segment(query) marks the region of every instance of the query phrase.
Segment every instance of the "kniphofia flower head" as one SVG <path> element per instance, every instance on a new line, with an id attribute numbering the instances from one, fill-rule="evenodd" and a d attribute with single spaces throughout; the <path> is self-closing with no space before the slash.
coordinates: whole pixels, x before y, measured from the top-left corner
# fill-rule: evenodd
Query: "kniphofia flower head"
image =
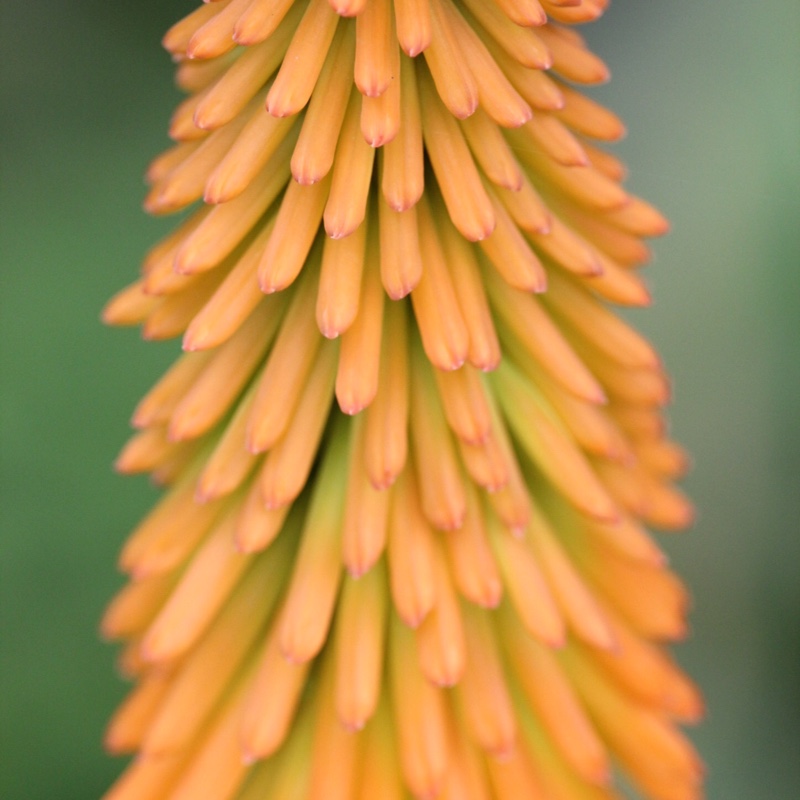
<path id="1" fill-rule="evenodd" d="M 354 798 L 611 800 L 618 769 L 653 800 L 698 798 L 702 765 L 676 724 L 698 718 L 702 701 L 664 648 L 685 633 L 686 593 L 645 528 L 680 529 L 690 521 L 691 508 L 672 483 L 686 467 L 684 452 L 666 438 L 662 410 L 669 384 L 652 346 L 609 308 L 650 302 L 637 268 L 649 258 L 644 239 L 667 229 L 661 214 L 621 186 L 625 168 L 601 146 L 624 133 L 619 119 L 575 88 L 609 77 L 574 26 L 600 16 L 606 0 L 220 0 L 204 4 L 170 29 L 164 40 L 186 94 L 169 127 L 176 144 L 151 164 L 146 208 L 156 214 L 191 209 L 179 226 L 147 255 L 140 278 L 110 302 L 105 318 L 115 324 L 141 324 L 147 339 L 183 337 L 184 354 L 136 407 L 133 436 L 117 462 L 123 472 L 148 472 L 166 487 L 163 498 L 128 539 L 120 561 L 130 580 L 106 613 L 103 631 L 126 642 L 120 663 L 138 683 L 111 723 L 107 740 L 112 751 L 140 753 L 109 793 L 107 800 L 252 800 Z"/>

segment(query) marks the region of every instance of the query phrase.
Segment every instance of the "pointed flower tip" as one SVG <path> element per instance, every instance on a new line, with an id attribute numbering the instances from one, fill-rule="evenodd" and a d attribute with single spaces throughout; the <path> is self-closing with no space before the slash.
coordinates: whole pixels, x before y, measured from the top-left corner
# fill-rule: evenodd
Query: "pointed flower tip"
<path id="1" fill-rule="evenodd" d="M 368 570 L 361 563 L 345 563 L 345 568 L 349 576 L 354 580 L 359 580 L 365 575 Z"/>
<path id="2" fill-rule="evenodd" d="M 127 460 L 123 451 L 113 462 L 112 467 L 117 473 L 122 474 L 127 474 L 129 470 Z"/>
<path id="3" fill-rule="evenodd" d="M 366 724 L 367 720 L 363 719 L 347 719 L 340 715 L 339 717 L 339 721 L 342 726 L 348 733 L 354 734 L 363 730 Z"/>
<path id="4" fill-rule="evenodd" d="M 116 324 L 116 319 L 115 310 L 113 306 L 113 301 L 106 304 L 101 311 L 99 315 L 100 321 L 105 325 L 112 326 Z"/>
<path id="5" fill-rule="evenodd" d="M 258 455 L 266 450 L 266 449 L 259 440 L 255 433 L 248 432 L 245 439 L 245 449 L 252 455 Z"/>
<path id="6" fill-rule="evenodd" d="M 267 295 L 272 295 L 282 290 L 285 286 L 275 281 L 271 276 L 267 276 L 262 279 L 259 279 L 259 285 L 261 292 Z"/>
<path id="7" fill-rule="evenodd" d="M 243 555 L 249 555 L 259 551 L 260 548 L 247 541 L 243 540 L 243 536 L 237 535 L 234 538 L 234 548 L 237 553 Z"/>
<path id="8" fill-rule="evenodd" d="M 202 349 L 202 341 L 203 337 L 201 335 L 197 336 L 189 336 L 188 331 L 182 341 L 182 350 L 187 353 L 196 352 Z"/>

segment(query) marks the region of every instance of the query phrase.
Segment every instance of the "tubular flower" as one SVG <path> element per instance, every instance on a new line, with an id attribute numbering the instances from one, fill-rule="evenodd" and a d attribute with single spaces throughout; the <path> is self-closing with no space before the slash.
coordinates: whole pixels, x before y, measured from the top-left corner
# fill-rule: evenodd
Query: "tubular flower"
<path id="1" fill-rule="evenodd" d="M 179 227 L 146 255 L 141 277 L 109 302 L 104 318 L 112 324 L 141 325 L 146 339 L 183 338 L 184 353 L 135 409 L 135 433 L 117 460 L 122 473 L 147 472 L 166 487 L 164 497 L 136 529 L 121 552 L 121 567 L 131 578 L 104 615 L 103 633 L 124 641 L 121 668 L 138 683 L 111 721 L 106 740 L 112 752 L 138 752 L 105 800 L 398 800 L 402 798 L 612 800 L 620 772 L 652 800 L 699 798 L 702 764 L 677 725 L 699 718 L 701 698 L 665 649 L 685 634 L 686 593 L 645 528 L 680 529 L 690 523 L 692 507 L 672 484 L 687 466 L 683 450 L 666 438 L 662 410 L 670 387 L 654 348 L 608 307 L 648 305 L 649 295 L 636 269 L 649 258 L 643 239 L 667 230 L 661 214 L 623 189 L 624 166 L 600 147 L 624 133 L 619 119 L 574 88 L 607 80 L 608 72 L 573 27 L 600 16 L 608 0 L 220 0 L 204 4 L 170 29 L 164 40 L 186 94 L 169 125 L 175 144 L 151 164 L 146 208 L 157 215 L 192 208 Z"/>

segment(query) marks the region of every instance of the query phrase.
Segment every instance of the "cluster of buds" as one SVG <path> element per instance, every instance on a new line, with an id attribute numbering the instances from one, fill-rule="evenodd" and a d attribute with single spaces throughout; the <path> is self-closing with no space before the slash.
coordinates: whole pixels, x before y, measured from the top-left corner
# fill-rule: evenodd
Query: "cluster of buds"
<path id="1" fill-rule="evenodd" d="M 103 632 L 125 642 L 120 667 L 138 683 L 109 725 L 110 750 L 138 753 L 105 800 L 516 800 L 612 800 L 620 770 L 651 800 L 698 799 L 703 766 L 678 725 L 699 718 L 702 700 L 665 649 L 684 634 L 687 595 L 646 528 L 682 529 L 691 521 L 691 506 L 673 484 L 687 466 L 684 452 L 667 438 L 663 413 L 670 386 L 653 347 L 609 308 L 648 305 L 649 294 L 637 270 L 650 256 L 644 240 L 667 230 L 662 215 L 623 188 L 624 166 L 600 146 L 625 132 L 618 118 L 574 88 L 607 80 L 608 71 L 573 27 L 601 15 L 607 0 L 219 0 L 206 3 L 171 28 L 164 40 L 186 94 L 169 127 L 175 144 L 150 166 L 146 208 L 155 215 L 191 209 L 179 226 L 147 255 L 140 278 L 110 301 L 104 316 L 111 324 L 140 325 L 148 340 L 182 336 L 184 354 L 142 400 L 133 417 L 137 431 L 117 460 L 120 471 L 150 473 L 167 491 L 122 549 L 121 568 L 131 577 L 104 616 Z"/>

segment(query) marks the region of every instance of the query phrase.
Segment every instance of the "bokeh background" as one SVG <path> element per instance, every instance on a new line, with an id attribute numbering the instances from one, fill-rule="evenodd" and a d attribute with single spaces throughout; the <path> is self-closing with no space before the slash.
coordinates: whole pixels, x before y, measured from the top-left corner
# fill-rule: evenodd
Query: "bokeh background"
<path id="1" fill-rule="evenodd" d="M 658 244 L 649 276 L 657 302 L 634 320 L 658 345 L 675 379 L 674 433 L 695 455 L 696 467 L 685 485 L 699 506 L 699 522 L 689 535 L 669 538 L 665 545 L 696 598 L 690 639 L 678 649 L 679 658 L 706 690 L 709 718 L 692 733 L 708 763 L 710 800 L 788 800 L 800 796 L 800 241 L 800 10 L 797 0 L 652 0 L 615 0 L 605 19 L 585 32 L 615 73 L 613 82 L 595 93 L 627 120 L 631 134 L 616 150 L 630 163 L 632 189 L 659 205 L 673 221 L 674 232 Z M 38 0 L 4 4 L 0 11 L 2 118 L 0 353 L 2 456 L 2 584 L 0 796 L 9 800 L 85 800 L 99 797 L 122 766 L 101 751 L 102 727 L 126 689 L 113 671 L 113 648 L 101 643 L 95 629 L 104 605 L 120 583 L 114 559 L 125 536 L 156 495 L 144 480 L 118 478 L 109 465 L 126 437 L 128 417 L 136 400 L 173 358 L 177 344 L 143 344 L 135 331 L 106 330 L 97 319 L 105 299 L 134 278 L 141 255 L 171 224 L 143 216 L 141 175 L 149 159 L 167 145 L 166 122 L 177 97 L 159 40 L 168 25 L 193 7 L 193 0 L 141 0 L 129 4 L 96 0 Z"/>

